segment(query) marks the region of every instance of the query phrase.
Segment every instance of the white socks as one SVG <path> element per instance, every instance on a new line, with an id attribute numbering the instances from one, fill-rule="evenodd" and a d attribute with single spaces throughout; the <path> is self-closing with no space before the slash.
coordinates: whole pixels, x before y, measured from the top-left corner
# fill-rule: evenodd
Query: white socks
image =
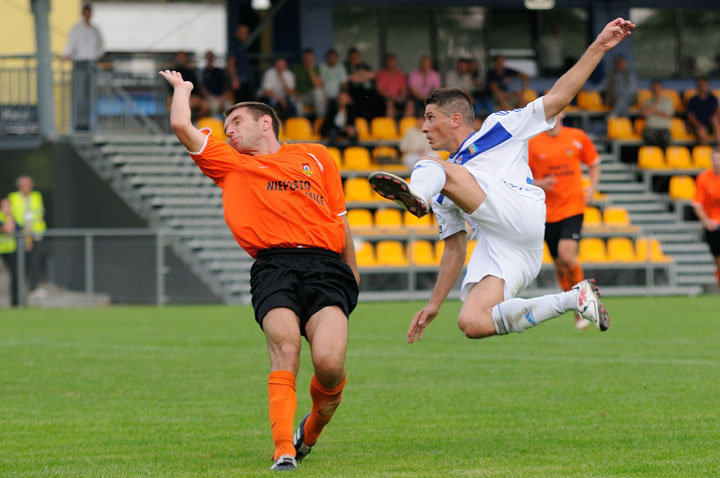
<path id="1" fill-rule="evenodd" d="M 570 290 L 570 291 L 528 299 L 514 298 L 501 303 L 492 308 L 492 316 L 496 331 L 498 335 L 505 335 L 511 332 L 521 332 L 542 322 L 560 315 L 575 308 L 579 290 Z"/>
<path id="2" fill-rule="evenodd" d="M 431 160 L 420 160 L 415 165 L 411 175 L 410 183 L 413 191 L 425 199 L 429 205 L 431 198 L 440 193 L 444 186 L 446 181 L 446 174 L 442 166 L 436 162 Z"/>

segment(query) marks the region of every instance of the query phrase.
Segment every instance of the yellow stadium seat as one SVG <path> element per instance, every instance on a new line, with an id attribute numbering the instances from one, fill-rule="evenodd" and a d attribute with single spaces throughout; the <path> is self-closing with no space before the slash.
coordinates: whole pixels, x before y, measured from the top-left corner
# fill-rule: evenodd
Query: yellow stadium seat
<path id="1" fill-rule="evenodd" d="M 636 260 L 635 248 L 631 240 L 626 237 L 613 237 L 608 240 L 607 245 L 608 260 L 620 262 L 631 262 Z"/>
<path id="2" fill-rule="evenodd" d="M 356 259 L 358 267 L 372 267 L 377 265 L 375 257 L 375 252 L 372 243 L 366 241 L 362 241 L 356 248 Z"/>
<path id="3" fill-rule="evenodd" d="M 372 152 L 372 157 L 375 163 L 381 165 L 385 170 L 389 165 L 391 168 L 402 167 L 402 169 L 406 169 L 400 160 L 399 153 L 396 148 L 389 146 L 376 146 Z"/>
<path id="4" fill-rule="evenodd" d="M 671 121 L 670 131 L 671 133 L 671 137 L 673 141 L 691 141 L 695 140 L 695 136 L 688 132 L 685 122 L 682 118 L 673 118 Z"/>
<path id="5" fill-rule="evenodd" d="M 404 211 L 403 214 L 404 223 L 406 227 L 414 229 L 418 229 L 429 228 L 434 226 L 434 222 L 432 218 L 432 214 L 427 214 L 420 218 L 417 217 L 408 211 Z"/>
<path id="6" fill-rule="evenodd" d="M 404 136 L 408 129 L 417 128 L 417 118 L 413 117 L 401 117 L 399 124 L 399 136 L 402 137 Z"/>
<path id="7" fill-rule="evenodd" d="M 626 209 L 619 207 L 606 207 L 603 212 L 603 221 L 605 225 L 620 226 L 625 226 L 630 225 L 629 215 Z"/>
<path id="8" fill-rule="evenodd" d="M 343 168 L 342 159 L 342 154 L 339 149 L 338 149 L 334 146 L 328 146 L 327 148 L 328 152 L 337 165 L 338 169 L 342 169 Z"/>
<path id="9" fill-rule="evenodd" d="M 398 139 L 398 130 L 394 119 L 390 117 L 376 117 L 371 120 L 371 136 L 376 140 L 394 141 Z"/>
<path id="10" fill-rule="evenodd" d="M 211 130 L 211 135 L 216 138 L 224 141 L 227 140 L 224 129 L 224 122 L 218 118 L 212 117 L 204 117 L 197 120 L 197 129 L 208 128 Z"/>
<path id="11" fill-rule="evenodd" d="M 586 226 L 598 226 L 602 224 L 601 214 L 598 208 L 594 207 L 585 207 L 583 223 Z"/>
<path id="12" fill-rule="evenodd" d="M 669 188 L 669 194 L 670 198 L 675 199 L 694 200 L 696 186 L 695 181 L 692 177 L 683 175 L 670 177 Z"/>
<path id="13" fill-rule="evenodd" d="M 544 242 L 543 245 L 543 251 L 542 264 L 551 264 L 553 263 L 553 259 L 549 250 L 548 244 Z"/>
<path id="14" fill-rule="evenodd" d="M 607 262 L 607 254 L 605 244 L 601 238 L 581 238 L 579 245 L 578 260 L 581 262 Z"/>
<path id="15" fill-rule="evenodd" d="M 582 109 L 593 111 L 601 112 L 610 111 L 610 108 L 603 104 L 601 95 L 598 91 L 583 90 L 578 93 L 577 98 L 577 106 Z"/>
<path id="16" fill-rule="evenodd" d="M 367 148 L 360 146 L 352 146 L 346 148 L 344 152 L 343 164 L 345 165 L 345 169 L 350 170 L 366 170 L 373 169 L 370 153 Z"/>
<path id="17" fill-rule="evenodd" d="M 636 134 L 640 136 L 642 136 L 645 126 L 645 119 L 643 118 L 636 118 L 634 121 L 634 129 Z"/>
<path id="18" fill-rule="evenodd" d="M 379 266 L 391 266 L 400 267 L 409 265 L 406 257 L 404 247 L 400 241 L 392 240 L 384 240 L 378 242 L 376 246 L 376 260 Z"/>
<path id="19" fill-rule="evenodd" d="M 672 169 L 691 169 L 693 166 L 689 150 L 683 146 L 670 146 L 666 148 L 665 157 L 667 166 Z"/>
<path id="20" fill-rule="evenodd" d="M 324 119 L 321 117 L 317 117 L 313 123 L 313 132 L 320 137 L 320 133 Z"/>
<path id="21" fill-rule="evenodd" d="M 363 141 L 372 141 L 373 139 L 370 133 L 370 129 L 368 123 L 366 119 L 362 117 L 357 117 L 355 120 L 355 126 L 358 136 L 358 140 Z"/>
<path id="22" fill-rule="evenodd" d="M 347 216 L 348 222 L 351 228 L 369 228 L 373 227 L 373 215 L 369 210 L 365 209 L 352 209 L 347 211 Z"/>
<path id="23" fill-rule="evenodd" d="M 608 139 L 627 140 L 639 140 L 642 138 L 634 132 L 632 124 L 629 118 L 623 117 L 610 117 L 607 121 L 607 135 Z"/>
<path id="24" fill-rule="evenodd" d="M 375 200 L 375 194 L 367 179 L 363 177 L 346 178 L 344 185 L 344 190 L 345 200 L 349 202 L 356 201 L 366 202 Z"/>
<path id="25" fill-rule="evenodd" d="M 433 247 L 429 241 L 425 240 L 418 240 L 411 242 L 408 246 L 409 250 L 410 262 L 417 266 L 430 266 L 438 264 L 438 262 L 435 257 Z"/>
<path id="26" fill-rule="evenodd" d="M 647 100 L 652 99 L 652 92 L 648 89 L 641 88 L 636 90 L 636 95 L 637 101 L 635 106 L 638 108 L 642 108 Z"/>
<path id="27" fill-rule="evenodd" d="M 669 98 L 673 106 L 676 113 L 681 112 L 685 110 L 684 104 L 680 95 L 678 91 L 671 89 L 663 89 L 661 95 Z"/>
<path id="28" fill-rule="evenodd" d="M 303 117 L 293 117 L 287 119 L 285 122 L 285 135 L 288 140 L 301 141 L 317 141 L 321 138 L 313 132 L 312 126 L 309 120 Z"/>
<path id="29" fill-rule="evenodd" d="M 684 105 L 687 105 L 690 99 L 691 98 L 697 94 L 697 89 L 693 88 L 692 88 L 685 90 L 683 94 L 683 99 Z"/>
<path id="30" fill-rule="evenodd" d="M 467 244 L 467 251 L 464 263 L 466 267 L 469 262 L 471 257 L 474 250 L 476 246 L 477 242 L 476 240 L 469 240 Z"/>
<path id="31" fill-rule="evenodd" d="M 538 95 L 536 91 L 531 89 L 524 89 L 522 92 L 523 103 L 527 104 L 537 99 Z"/>
<path id="32" fill-rule="evenodd" d="M 707 169 L 712 168 L 712 147 L 705 145 L 698 145 L 693 148 L 692 153 L 693 163 L 694 167 L 698 168 Z"/>
<path id="33" fill-rule="evenodd" d="M 638 158 L 638 167 L 642 169 L 666 169 L 666 166 L 662 149 L 657 146 L 643 146 L 639 149 Z"/>
<path id="34" fill-rule="evenodd" d="M 650 260 L 653 262 L 667 263 L 672 261 L 672 259 L 664 254 L 658 240 L 653 238 L 649 239 L 643 237 L 636 240 L 636 251 L 638 260 L 645 261 Z"/>
<path id="35" fill-rule="evenodd" d="M 377 210 L 375 214 L 375 224 L 377 228 L 392 229 L 399 229 L 403 227 L 402 214 L 399 209 L 389 208 Z"/>
<path id="36" fill-rule="evenodd" d="M 441 261 L 443 252 L 444 252 L 444 247 L 445 241 L 443 240 L 437 240 L 435 243 L 435 256 L 439 262 Z"/>
<path id="37" fill-rule="evenodd" d="M 436 151 L 436 152 L 441 159 L 446 160 L 449 158 L 450 154 L 450 152 L 446 151 Z"/>

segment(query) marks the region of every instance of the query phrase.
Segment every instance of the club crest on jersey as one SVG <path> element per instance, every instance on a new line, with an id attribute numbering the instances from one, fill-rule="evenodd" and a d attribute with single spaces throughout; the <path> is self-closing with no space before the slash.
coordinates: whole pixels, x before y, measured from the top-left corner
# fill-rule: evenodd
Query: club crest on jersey
<path id="1" fill-rule="evenodd" d="M 566 152 L 566 156 L 568 157 L 572 157 L 574 153 L 572 149 L 567 149 Z"/>
<path id="2" fill-rule="evenodd" d="M 309 163 L 302 163 L 301 166 L 303 171 L 307 176 L 311 176 L 312 175 L 312 171 Z"/>
<path id="3" fill-rule="evenodd" d="M 471 143 L 468 147 L 468 152 L 469 150 L 470 154 L 474 156 L 478 152 L 477 145 L 476 147 L 475 143 Z"/>

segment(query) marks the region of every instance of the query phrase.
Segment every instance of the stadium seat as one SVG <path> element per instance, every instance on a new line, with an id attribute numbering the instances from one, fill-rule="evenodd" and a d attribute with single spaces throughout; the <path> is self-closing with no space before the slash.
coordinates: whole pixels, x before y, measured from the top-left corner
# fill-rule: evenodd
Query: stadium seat
<path id="1" fill-rule="evenodd" d="M 360 146 L 352 146 L 345 148 L 343 162 L 346 170 L 368 170 L 373 169 L 370 153 L 367 148 Z"/>
<path id="2" fill-rule="evenodd" d="M 320 136 L 320 132 L 322 128 L 323 121 L 323 117 L 319 117 L 314 120 L 313 125 L 313 131 L 316 135 Z"/>
<path id="3" fill-rule="evenodd" d="M 400 159 L 398 150 L 394 147 L 390 146 L 376 146 L 372 152 L 372 157 L 375 163 L 379 165 L 384 169 L 396 169 L 400 168 L 404 170 L 407 168 L 402 163 Z"/>
<path id="4" fill-rule="evenodd" d="M 402 137 L 404 136 L 408 129 L 417 128 L 417 118 L 413 117 L 404 117 L 400 119 L 399 126 L 399 136 Z"/>
<path id="5" fill-rule="evenodd" d="M 671 128 L 670 126 L 671 137 L 673 141 L 695 141 L 695 136 L 688 132 L 685 122 L 682 118 L 676 118 L 671 119 Z"/>
<path id="6" fill-rule="evenodd" d="M 661 95 L 669 98 L 673 106 L 676 113 L 680 112 L 684 112 L 685 106 L 680 95 L 678 91 L 673 89 L 663 89 Z"/>
<path id="7" fill-rule="evenodd" d="M 357 117 L 355 120 L 355 127 L 358 134 L 358 141 L 372 141 L 373 139 L 370 133 L 370 129 L 368 123 L 366 119 L 362 117 Z"/>
<path id="8" fill-rule="evenodd" d="M 429 241 L 425 240 L 416 240 L 409 243 L 408 247 L 409 249 L 410 263 L 417 266 L 431 266 L 439 263 L 435 257 L 433 247 Z"/>
<path id="9" fill-rule="evenodd" d="M 290 117 L 285 122 L 285 135 L 288 140 L 301 141 L 318 141 L 321 137 L 314 133 L 311 123 L 307 118 L 301 117 Z"/>
<path id="10" fill-rule="evenodd" d="M 667 263 L 672 261 L 672 259 L 664 254 L 658 240 L 653 238 L 647 238 L 641 237 L 636 240 L 636 252 L 638 260 L 645 261 L 650 260 L 653 262 Z"/>
<path id="11" fill-rule="evenodd" d="M 549 248 L 546 242 L 543 242 L 543 251 L 542 264 L 551 264 L 553 263 L 553 259 L 549 250 Z"/>
<path id="12" fill-rule="evenodd" d="M 477 244 L 477 240 L 469 240 L 467 244 L 467 251 L 464 263 L 465 267 L 469 263 L 470 259 L 475 248 Z"/>
<path id="13" fill-rule="evenodd" d="M 372 243 L 366 241 L 362 241 L 359 245 L 356 246 L 356 259 L 358 267 L 372 267 L 377 265 L 375 257 L 375 252 Z"/>
<path id="14" fill-rule="evenodd" d="M 403 227 L 402 216 L 400 209 L 388 208 L 376 210 L 375 217 L 375 224 L 377 228 L 392 229 L 400 229 Z"/>
<path id="15" fill-rule="evenodd" d="M 446 160 L 448 159 L 451 153 L 447 151 L 436 151 L 436 152 L 441 159 Z"/>
<path id="16" fill-rule="evenodd" d="M 371 135 L 375 140 L 390 141 L 396 141 L 398 138 L 398 133 L 397 126 L 394 119 L 390 117 L 376 117 L 371 120 Z"/>
<path id="17" fill-rule="evenodd" d="M 343 166 L 342 161 L 342 154 L 338 148 L 336 147 L 329 146 L 327 149 L 330 155 L 333 159 L 340 170 L 342 170 Z"/>
<path id="18" fill-rule="evenodd" d="M 639 109 L 642 108 L 646 101 L 652 98 L 652 93 L 649 89 L 641 88 L 636 90 L 636 103 L 635 108 Z"/>
<path id="19" fill-rule="evenodd" d="M 679 175 L 670 177 L 669 188 L 669 195 L 671 199 L 694 200 L 696 186 L 695 181 L 692 177 L 683 175 Z"/>
<path id="20" fill-rule="evenodd" d="M 427 214 L 420 218 L 417 217 L 408 211 L 407 210 L 403 212 L 403 217 L 404 223 L 407 228 L 416 229 L 425 229 L 433 227 L 435 224 L 431 214 Z"/>
<path id="21" fill-rule="evenodd" d="M 435 251 L 435 256 L 439 264 L 440 260 L 441 262 L 443 251 L 444 253 L 444 244 L 445 244 L 444 240 L 437 240 L 434 245 Z"/>
<path id="22" fill-rule="evenodd" d="M 707 169 L 712 168 L 712 147 L 705 145 L 698 145 L 693 148 L 692 152 L 693 166 L 697 168 Z"/>
<path id="23" fill-rule="evenodd" d="M 672 169 L 691 169 L 693 166 L 689 150 L 683 146 L 670 146 L 666 148 L 665 157 L 667 166 Z"/>
<path id="24" fill-rule="evenodd" d="M 606 207 L 603 212 L 603 221 L 605 225 L 616 226 L 625 226 L 630 225 L 629 215 L 626 209 L 619 207 Z"/>
<path id="25" fill-rule="evenodd" d="M 634 129 L 636 134 L 640 136 L 642 136 L 645 126 L 645 119 L 643 118 L 636 118 L 634 121 Z"/>
<path id="26" fill-rule="evenodd" d="M 598 226 L 602 224 L 602 219 L 601 214 L 598 208 L 589 206 L 591 207 L 585 207 L 583 223 L 586 226 Z"/>
<path id="27" fill-rule="evenodd" d="M 224 122 L 216 117 L 204 117 L 197 120 L 197 128 L 201 129 L 204 128 L 209 128 L 211 131 L 211 135 L 216 138 L 224 141 L 228 139 L 224 131 Z"/>
<path id="28" fill-rule="evenodd" d="M 640 136 L 635 133 L 630 119 L 625 117 L 609 117 L 607 121 L 607 137 L 611 140 L 641 140 Z"/>
<path id="29" fill-rule="evenodd" d="M 375 201 L 375 194 L 367 179 L 363 177 L 346 178 L 344 185 L 344 189 L 345 201 L 350 202 L 356 201 L 363 202 Z"/>
<path id="30" fill-rule="evenodd" d="M 639 149 L 638 158 L 638 167 L 641 169 L 666 169 L 663 152 L 661 148 L 657 146 L 643 146 Z"/>
<path id="31" fill-rule="evenodd" d="M 347 211 L 347 216 L 348 222 L 351 228 L 369 228 L 373 227 L 373 215 L 369 210 L 365 209 L 352 209 Z"/>
<path id="32" fill-rule="evenodd" d="M 610 111 L 609 107 L 603 104 L 601 95 L 598 91 L 583 90 L 578 93 L 577 98 L 577 104 L 579 108 L 584 109 L 589 111 L 602 112 Z"/>
<path id="33" fill-rule="evenodd" d="M 376 260 L 378 265 L 383 266 L 400 267 L 409 265 L 406 257 L 403 245 L 400 241 L 392 240 L 384 240 L 378 242 L 376 246 Z"/>
<path id="34" fill-rule="evenodd" d="M 527 104 L 533 101 L 538 98 L 538 95 L 536 91 L 531 89 L 524 89 L 522 92 L 523 104 Z"/>
<path id="35" fill-rule="evenodd" d="M 636 256 L 634 246 L 630 238 L 624 237 L 613 237 L 608 240 L 607 245 L 608 260 L 619 262 L 631 262 L 636 260 Z"/>
<path id="36" fill-rule="evenodd" d="M 578 260 L 581 262 L 607 262 L 607 254 L 605 244 L 601 238 L 581 238 L 579 245 Z"/>

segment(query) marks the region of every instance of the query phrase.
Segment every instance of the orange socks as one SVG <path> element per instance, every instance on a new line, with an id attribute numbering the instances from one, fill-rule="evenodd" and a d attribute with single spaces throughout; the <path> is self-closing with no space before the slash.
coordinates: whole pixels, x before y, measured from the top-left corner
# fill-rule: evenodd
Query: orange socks
<path id="1" fill-rule="evenodd" d="M 305 424 L 305 430 L 304 439 L 305 445 L 313 446 L 324 427 L 331 419 L 342 399 L 342 391 L 346 383 L 346 376 L 339 385 L 330 389 L 321 385 L 313 374 L 310 385 L 310 393 L 312 400 L 312 410 Z"/>
<path id="2" fill-rule="evenodd" d="M 570 280 L 569 277 L 561 272 L 560 269 L 556 268 L 556 276 L 558 283 L 563 291 L 569 291 L 571 288 L 573 284 L 570 284 Z"/>
<path id="3" fill-rule="evenodd" d="M 569 279 L 570 286 L 565 290 L 570 290 L 574 285 L 580 282 L 584 279 L 584 272 L 581 265 L 577 262 L 571 269 Z"/>
<path id="4" fill-rule="evenodd" d="M 720 271 L 719 269 L 716 273 L 716 275 L 718 282 L 719 287 L 720 285 Z"/>
<path id="5" fill-rule="evenodd" d="M 270 373 L 268 380 L 269 412 L 272 436 L 275 448 L 274 457 L 275 461 L 279 456 L 287 454 L 295 457 L 295 450 L 292 441 L 294 431 L 293 424 L 297 402 L 295 386 L 295 375 L 289 371 L 275 371 Z"/>

